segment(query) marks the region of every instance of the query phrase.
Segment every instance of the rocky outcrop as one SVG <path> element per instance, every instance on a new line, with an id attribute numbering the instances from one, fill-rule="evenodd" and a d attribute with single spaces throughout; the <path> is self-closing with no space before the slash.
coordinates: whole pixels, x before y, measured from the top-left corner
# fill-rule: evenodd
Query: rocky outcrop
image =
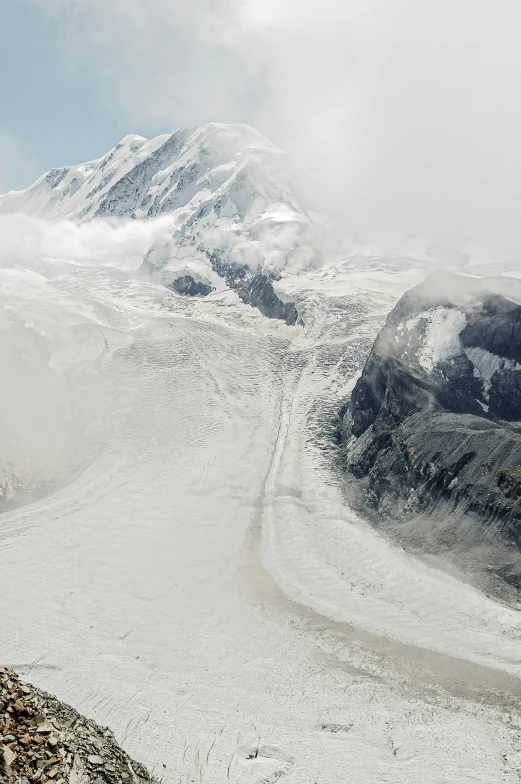
<path id="1" fill-rule="evenodd" d="M 83 717 L 68 705 L 60 702 L 54 697 L 26 683 L 12 669 L 0 668 L 0 782 L 7 784 L 26 784 L 32 782 L 54 784 L 124 784 L 142 784 L 155 781 L 141 764 L 134 762 L 118 745 L 112 732 Z"/>
<path id="2" fill-rule="evenodd" d="M 521 548 L 521 306 L 488 290 L 483 282 L 448 273 L 435 273 L 419 286 L 406 293 L 394 308 L 377 338 L 361 376 L 354 389 L 344 422 L 347 468 L 363 485 L 365 502 L 381 518 L 403 519 L 439 512 L 453 516 L 455 530 L 460 516 L 472 516 L 477 522 L 475 537 L 498 539 L 509 547 Z"/>
<path id="3" fill-rule="evenodd" d="M 168 287 L 177 293 L 183 296 L 202 297 L 208 296 L 214 289 L 210 284 L 200 280 L 196 280 L 191 275 L 185 274 L 173 280 Z"/>
<path id="4" fill-rule="evenodd" d="M 143 262 L 141 272 L 179 294 L 185 296 L 205 297 L 214 291 L 218 292 L 228 289 L 234 290 L 242 302 L 256 308 L 266 317 L 285 321 L 289 325 L 295 325 L 300 320 L 296 305 L 293 301 L 283 299 L 274 286 L 281 275 L 274 270 L 266 270 L 262 265 L 254 269 L 245 263 L 236 263 L 226 247 L 211 250 L 203 244 L 178 244 L 177 238 L 165 237 L 151 248 Z"/>
<path id="5" fill-rule="evenodd" d="M 278 279 L 275 272 L 266 272 L 262 270 L 253 270 L 246 265 L 239 265 L 233 262 L 225 262 L 220 254 L 214 252 L 210 257 L 213 270 L 224 279 L 228 287 L 235 290 L 241 300 L 245 303 L 257 308 L 265 317 L 284 320 L 290 326 L 295 325 L 299 319 L 297 308 L 294 302 L 281 300 L 274 287 L 274 282 Z"/>

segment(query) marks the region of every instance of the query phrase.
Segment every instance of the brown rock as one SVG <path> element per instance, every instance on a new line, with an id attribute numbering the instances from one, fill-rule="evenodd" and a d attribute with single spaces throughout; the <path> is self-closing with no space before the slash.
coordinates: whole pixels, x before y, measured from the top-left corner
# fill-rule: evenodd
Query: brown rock
<path id="1" fill-rule="evenodd" d="M 20 741 L 23 745 L 27 746 L 31 743 L 32 739 L 30 735 L 29 734 L 25 734 L 20 740 Z"/>
<path id="2" fill-rule="evenodd" d="M 34 737 L 34 741 L 39 745 L 43 744 L 44 740 L 39 734 L 36 734 Z"/>
<path id="3" fill-rule="evenodd" d="M 9 767 L 12 765 L 16 758 L 16 754 L 9 748 L 5 748 L 3 754 L 5 764 Z"/>

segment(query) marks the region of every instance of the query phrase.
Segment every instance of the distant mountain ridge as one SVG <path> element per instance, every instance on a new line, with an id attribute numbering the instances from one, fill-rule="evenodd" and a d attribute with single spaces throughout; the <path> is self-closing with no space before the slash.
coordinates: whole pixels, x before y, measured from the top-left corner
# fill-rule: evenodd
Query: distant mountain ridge
<path id="1" fill-rule="evenodd" d="M 256 305 L 262 299 L 264 313 L 296 323 L 296 310 L 280 300 L 274 288 L 278 270 L 313 229 L 313 221 L 291 189 L 286 154 L 255 130 L 245 125 L 211 123 L 202 127 L 177 131 L 148 140 L 141 136 L 128 135 L 102 158 L 82 164 L 49 170 L 26 190 L 10 192 L 0 197 L 0 213 L 22 213 L 51 220 L 66 219 L 82 221 L 98 218 L 125 218 L 144 219 L 167 215 L 171 217 L 171 228 L 160 243 L 147 254 L 144 270 L 180 294 L 202 296 L 215 289 L 216 276 L 226 280 L 226 285 L 235 289 L 244 301 Z"/>
<path id="2" fill-rule="evenodd" d="M 51 218 L 86 219 L 96 217 L 153 217 L 186 206 L 194 199 L 201 204 L 213 203 L 219 216 L 227 217 L 243 216 L 252 210 L 260 214 L 263 206 L 281 203 L 298 212 L 300 208 L 288 185 L 285 175 L 285 154 L 258 132 L 248 126 L 212 123 L 198 128 L 177 131 L 148 140 L 141 136 L 129 134 L 104 156 L 89 162 L 50 170 L 27 189 L 0 195 L 0 212 L 20 212 Z M 265 203 L 255 205 L 255 199 Z"/>

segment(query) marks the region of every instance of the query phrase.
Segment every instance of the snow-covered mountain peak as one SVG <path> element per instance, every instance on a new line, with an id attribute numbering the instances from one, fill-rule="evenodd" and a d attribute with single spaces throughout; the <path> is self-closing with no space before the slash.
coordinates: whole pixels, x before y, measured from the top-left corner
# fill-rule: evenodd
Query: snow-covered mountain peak
<path id="1" fill-rule="evenodd" d="M 136 144 L 140 145 L 147 141 L 146 137 L 144 137 L 138 134 L 128 134 L 118 143 L 117 147 L 127 144 Z"/>
<path id="2" fill-rule="evenodd" d="M 294 309 L 287 316 L 286 305 L 276 294 L 271 282 L 299 253 L 309 260 L 313 255 L 315 225 L 291 187 L 287 155 L 258 131 L 244 124 L 209 123 L 203 126 L 161 135 L 149 140 L 134 134 L 127 135 L 103 157 L 82 164 L 50 170 L 27 190 L 0 195 L 0 213 L 19 213 L 49 220 L 64 219 L 83 222 L 93 219 L 118 218 L 147 219 L 168 215 L 164 237 L 158 237 L 146 256 L 142 270 L 160 282 L 177 290 L 175 281 L 181 278 L 183 291 L 208 291 L 216 289 L 216 274 L 232 288 L 239 288 L 245 301 L 252 301 L 243 276 L 254 289 L 267 287 L 269 303 L 266 313 L 282 313 L 294 323 L 296 316 Z M 267 279 L 254 284 L 259 273 Z"/>
<path id="3" fill-rule="evenodd" d="M 246 125 L 210 123 L 198 128 L 177 131 L 148 140 L 139 135 L 129 134 L 103 157 L 86 163 L 50 170 L 26 190 L 10 192 L 0 198 L 0 212 L 22 212 L 48 218 L 64 218 L 85 219 L 102 216 L 133 217 L 150 217 L 186 206 L 197 196 L 199 201 L 213 194 L 217 199 L 225 192 L 234 196 L 235 209 L 228 210 L 230 217 L 240 216 L 251 209 L 256 198 L 260 197 L 267 201 L 281 201 L 296 206 L 288 182 L 285 163 L 285 154 L 258 132 Z"/>

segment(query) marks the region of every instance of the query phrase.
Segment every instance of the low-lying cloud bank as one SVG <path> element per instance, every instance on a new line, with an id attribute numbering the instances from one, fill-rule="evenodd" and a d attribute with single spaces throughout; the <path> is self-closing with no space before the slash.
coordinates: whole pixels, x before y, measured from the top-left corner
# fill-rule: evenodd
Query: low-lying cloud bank
<path id="1" fill-rule="evenodd" d="M 171 230 L 172 222 L 169 216 L 144 221 L 125 219 L 96 219 L 82 224 L 67 220 L 51 221 L 20 215 L 0 215 L 0 264 L 10 264 L 16 262 L 27 264 L 32 260 L 51 259 L 84 264 L 103 265 L 126 269 L 137 268 L 156 239 Z"/>

